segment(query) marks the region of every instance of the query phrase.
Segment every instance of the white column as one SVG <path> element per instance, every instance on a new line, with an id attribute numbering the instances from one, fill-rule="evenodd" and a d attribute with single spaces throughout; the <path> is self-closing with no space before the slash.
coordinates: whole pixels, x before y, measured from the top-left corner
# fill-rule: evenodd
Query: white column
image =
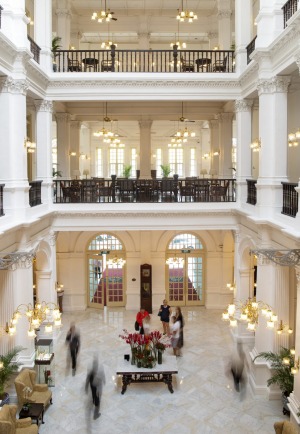
<path id="1" fill-rule="evenodd" d="M 69 50 L 70 45 L 71 29 L 71 9 L 70 0 L 60 0 L 57 4 L 57 8 L 55 12 L 57 20 L 57 36 L 61 37 L 61 44 L 63 50 Z"/>
<path id="2" fill-rule="evenodd" d="M 25 211 L 29 206 L 29 187 L 27 177 L 27 150 L 24 146 L 24 142 L 26 138 L 26 93 L 28 86 L 26 80 L 16 80 L 9 78 L 0 78 L 0 128 L 4 142 L 0 149 L 0 183 L 5 184 L 4 192 L 5 198 L 5 214 L 11 214 L 18 218 L 25 217 Z"/>
<path id="3" fill-rule="evenodd" d="M 235 101 L 236 122 L 237 136 L 237 164 L 236 179 L 237 197 L 241 203 L 245 204 L 247 200 L 247 179 L 251 179 L 251 150 L 250 146 L 251 140 L 251 130 L 252 120 L 251 111 L 253 104 L 253 100 L 242 99 Z"/>
<path id="4" fill-rule="evenodd" d="M 230 0 L 218 0 L 218 22 L 219 44 L 219 49 L 224 50 L 229 50 L 232 43 L 231 38 L 231 17 L 232 13 L 231 8 L 231 4 Z"/>
<path id="5" fill-rule="evenodd" d="M 52 203 L 52 186 L 53 182 L 52 175 L 52 114 L 53 106 L 52 101 L 44 100 L 35 100 L 36 114 L 36 121 L 37 163 L 37 180 L 42 180 L 42 204 Z"/>
<path id="6" fill-rule="evenodd" d="M 151 178 L 151 132 L 152 120 L 146 120 L 144 121 L 139 121 L 140 133 L 140 179 Z"/>
<path id="7" fill-rule="evenodd" d="M 282 181 L 287 181 L 287 93 L 290 77 L 275 77 L 268 80 L 261 79 L 258 84 L 259 104 L 259 127 L 261 143 L 261 148 L 259 154 L 259 177 L 257 183 L 257 203 L 256 207 L 260 216 L 272 217 L 273 213 L 281 211 L 282 203 Z"/>
<path id="8" fill-rule="evenodd" d="M 247 65 L 247 52 L 246 48 L 248 44 L 252 41 L 253 37 L 253 11 L 252 0 L 235 0 L 235 64 L 235 68 L 236 72 L 240 73 L 244 70 Z"/>
<path id="9" fill-rule="evenodd" d="M 56 116 L 57 128 L 57 152 L 58 170 L 61 171 L 63 179 L 70 178 L 70 154 L 69 156 L 70 150 L 70 122 L 69 124 L 70 116 L 68 113 L 56 113 L 55 118 Z"/>
<path id="10" fill-rule="evenodd" d="M 1 26 L 1 32 L 11 41 L 17 46 L 22 47 L 26 46 L 29 52 L 29 42 L 27 38 L 27 24 L 29 21 L 25 14 L 25 0 L 1 0 L 1 5 L 3 8 L 1 15 L 2 15 Z"/>
<path id="11" fill-rule="evenodd" d="M 218 175 L 219 171 L 219 162 L 220 154 L 218 155 L 213 155 L 214 153 L 219 152 L 220 152 L 219 133 L 219 122 L 217 119 L 209 120 L 210 132 L 211 156 L 211 168 L 210 173 L 212 177 Z"/>
<path id="12" fill-rule="evenodd" d="M 222 113 L 218 115 L 219 123 L 219 141 L 220 145 L 219 168 L 219 177 L 224 178 L 231 178 L 232 176 L 232 125 L 233 113 Z"/>
<path id="13" fill-rule="evenodd" d="M 219 47 L 218 33 L 213 32 L 209 32 L 207 35 L 209 42 L 209 50 L 213 50 L 216 47 L 220 48 Z"/>
<path id="14" fill-rule="evenodd" d="M 269 46 L 282 31 L 283 29 L 283 12 L 281 8 L 285 2 L 281 0 L 260 0 L 260 9 L 258 14 L 256 18 L 257 28 L 257 38 L 255 44 L 256 48 L 265 47 Z"/>
<path id="15" fill-rule="evenodd" d="M 74 171 L 79 169 L 80 147 L 80 136 L 81 122 L 79 121 L 72 121 L 74 120 L 70 121 L 70 152 L 76 152 L 76 156 L 70 156 L 70 173 L 71 177 L 74 177 Z"/>
<path id="16" fill-rule="evenodd" d="M 296 415 L 299 411 L 300 403 L 300 373 L 296 374 L 294 377 L 294 388 L 293 393 L 291 393 L 288 399 L 289 401 L 289 408 L 291 412 L 290 420 L 299 425 L 299 416 Z M 299 304 L 300 296 L 300 264 L 295 267 L 297 283 L 297 297 L 296 320 L 296 330 L 294 331 L 295 335 L 295 344 L 296 358 L 300 357 L 300 302 Z"/>
<path id="17" fill-rule="evenodd" d="M 278 322 L 276 325 L 278 329 L 281 319 L 284 325 L 290 325 L 289 310 L 290 303 L 289 288 L 289 267 L 277 265 L 275 268 L 275 288 L 274 286 L 275 298 L 274 311 L 278 316 Z M 274 351 L 279 354 L 281 347 L 290 348 L 289 341 L 290 335 L 286 333 L 279 335 L 276 332 L 275 336 Z"/>
<path id="18" fill-rule="evenodd" d="M 52 42 L 52 0 L 43 0 L 42 2 L 38 1 L 34 1 L 34 39 L 35 41 L 41 49 L 40 54 L 40 64 L 42 68 L 48 72 L 52 71 L 52 54 L 51 50 Z"/>

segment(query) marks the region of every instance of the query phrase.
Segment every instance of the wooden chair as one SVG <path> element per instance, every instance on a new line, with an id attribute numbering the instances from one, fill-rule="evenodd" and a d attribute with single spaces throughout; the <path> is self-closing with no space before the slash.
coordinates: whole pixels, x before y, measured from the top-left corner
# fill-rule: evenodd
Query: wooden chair
<path id="1" fill-rule="evenodd" d="M 223 60 L 216 60 L 216 61 L 213 65 L 213 72 L 226 72 L 227 68 L 227 56 L 225 56 Z"/>
<path id="2" fill-rule="evenodd" d="M 123 202 L 133 201 L 135 197 L 136 191 L 136 184 L 134 180 L 126 179 L 118 179 L 117 182 L 117 186 L 119 194 L 119 200 Z"/>
<path id="3" fill-rule="evenodd" d="M 195 188 L 193 180 L 186 180 L 184 181 L 180 181 L 179 184 L 179 188 L 180 200 L 182 203 L 183 199 L 184 198 L 189 198 L 189 202 L 190 201 L 194 198 L 195 192 Z"/>
<path id="4" fill-rule="evenodd" d="M 161 198 L 162 201 L 173 201 L 173 200 L 177 201 L 178 191 L 175 187 L 174 184 L 174 180 L 172 179 L 162 179 L 159 186 Z"/>
<path id="5" fill-rule="evenodd" d="M 82 70 L 81 63 L 76 59 L 70 59 L 68 56 L 68 71 L 73 72 L 81 72 Z"/>
<path id="6" fill-rule="evenodd" d="M 182 57 L 181 58 L 181 66 L 182 72 L 194 72 L 194 63 L 190 61 L 188 61 Z"/>
<path id="7" fill-rule="evenodd" d="M 227 192 L 229 184 L 229 180 L 224 183 L 224 185 L 218 183 L 212 183 L 210 187 L 210 201 L 212 202 L 216 202 L 227 201 Z"/>
<path id="8" fill-rule="evenodd" d="M 101 71 L 103 72 L 107 72 L 112 71 L 112 61 L 110 60 L 102 60 L 101 63 Z"/>

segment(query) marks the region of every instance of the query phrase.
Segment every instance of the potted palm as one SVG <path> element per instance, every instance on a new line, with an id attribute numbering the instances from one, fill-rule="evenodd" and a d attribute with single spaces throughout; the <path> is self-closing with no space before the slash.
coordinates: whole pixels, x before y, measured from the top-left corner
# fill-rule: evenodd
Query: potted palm
<path id="1" fill-rule="evenodd" d="M 52 40 L 52 48 L 51 50 L 53 54 L 53 71 L 56 72 L 57 70 L 57 65 L 55 60 L 58 54 L 57 55 L 57 51 L 61 49 L 61 37 L 57 36 L 54 36 Z"/>
<path id="2" fill-rule="evenodd" d="M 170 165 L 169 164 L 163 165 L 164 164 L 160 165 L 160 166 L 162 170 L 163 178 L 168 178 L 172 170 L 171 169 Z"/>
<path id="3" fill-rule="evenodd" d="M 18 371 L 18 369 L 22 364 L 12 361 L 24 348 L 20 346 L 17 346 L 7 353 L 6 355 L 0 356 L 0 400 L 2 400 L 2 405 L 9 402 L 9 393 L 5 392 L 5 388 L 13 374 Z"/>
<path id="4" fill-rule="evenodd" d="M 125 165 L 123 171 L 123 176 L 128 179 L 131 175 L 132 166 L 130 165 Z"/>
<path id="5" fill-rule="evenodd" d="M 282 392 L 283 408 L 283 414 L 289 414 L 289 410 L 287 406 L 287 399 L 290 394 L 293 390 L 294 382 L 294 378 L 291 370 L 294 366 L 295 362 L 295 358 L 289 349 L 282 347 L 279 353 L 270 352 L 262 352 L 257 355 L 254 359 L 262 358 L 271 363 L 272 375 L 267 381 L 267 385 L 277 384 Z"/>

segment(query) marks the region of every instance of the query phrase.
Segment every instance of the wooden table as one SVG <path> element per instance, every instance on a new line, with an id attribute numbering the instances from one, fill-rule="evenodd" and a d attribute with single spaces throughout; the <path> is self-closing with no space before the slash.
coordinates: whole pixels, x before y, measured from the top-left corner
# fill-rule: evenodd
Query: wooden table
<path id="1" fill-rule="evenodd" d="M 44 424 L 43 418 L 44 412 L 44 405 L 40 403 L 29 403 L 29 409 L 30 410 L 26 411 L 22 408 L 19 414 L 19 418 L 21 419 L 29 417 L 36 421 L 37 425 L 39 425 L 39 421 L 41 420 L 41 423 Z"/>
<path id="2" fill-rule="evenodd" d="M 211 59 L 209 58 L 199 58 L 198 60 L 197 58 L 195 62 L 197 66 L 197 71 L 198 73 L 201 69 L 202 73 L 204 71 L 210 71 L 211 63 Z"/>
<path id="3" fill-rule="evenodd" d="M 131 365 L 130 361 L 122 360 L 119 364 L 117 368 L 116 374 L 122 376 L 122 385 L 123 383 L 121 394 L 125 393 L 129 384 L 133 383 L 156 382 L 164 382 L 167 386 L 171 394 L 174 392 L 172 385 L 172 375 L 178 373 L 177 363 L 176 356 L 163 356 L 163 362 L 161 365 L 157 364 L 153 369 L 143 368 L 139 368 L 135 365 Z"/>

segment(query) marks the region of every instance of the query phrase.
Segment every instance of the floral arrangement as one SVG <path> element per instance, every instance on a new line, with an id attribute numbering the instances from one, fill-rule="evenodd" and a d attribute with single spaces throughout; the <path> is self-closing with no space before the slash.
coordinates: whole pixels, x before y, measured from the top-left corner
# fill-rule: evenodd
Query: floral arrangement
<path id="1" fill-rule="evenodd" d="M 150 332 L 150 335 L 144 335 L 137 333 L 130 333 L 125 329 L 123 329 L 123 334 L 119 335 L 124 341 L 130 345 L 132 354 L 131 358 L 133 365 L 137 361 L 138 366 L 140 364 L 145 367 L 154 367 L 157 357 L 158 350 L 162 352 L 168 347 L 170 347 L 170 339 L 166 336 L 161 334 L 161 332 L 157 331 Z"/>
<path id="2" fill-rule="evenodd" d="M 32 389 L 30 387 L 26 386 L 27 387 L 24 387 L 23 391 L 24 395 L 24 399 L 27 400 L 31 394 L 32 393 Z"/>

